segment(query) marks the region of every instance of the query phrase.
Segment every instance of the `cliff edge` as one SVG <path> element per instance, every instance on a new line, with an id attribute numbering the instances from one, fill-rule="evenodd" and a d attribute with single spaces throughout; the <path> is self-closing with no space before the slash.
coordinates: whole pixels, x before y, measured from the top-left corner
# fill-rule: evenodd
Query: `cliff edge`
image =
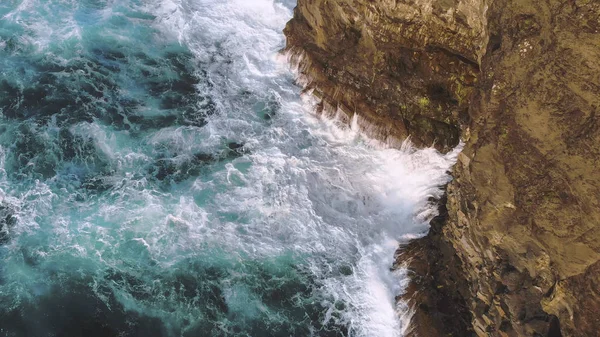
<path id="1" fill-rule="evenodd" d="M 287 50 L 299 69 L 302 84 L 322 100 L 322 111 L 348 120 L 356 113 L 367 130 L 391 145 L 409 136 L 414 143 L 447 151 L 463 139 L 466 144 L 453 171 L 454 181 L 447 186 L 447 200 L 440 205 L 441 215 L 433 221 L 430 235 L 399 250 L 398 263 L 407 263 L 416 272 L 407 295 L 415 305 L 415 335 L 540 336 L 600 336 L 600 61 L 600 2 L 590 0 L 299 0 L 294 16 L 286 28 Z"/>
<path id="2" fill-rule="evenodd" d="M 431 8 L 430 1 L 419 0 L 409 3 L 391 1 L 299 0 L 294 16 L 285 29 L 287 40 L 286 50 L 291 56 L 292 62 L 298 64 L 301 83 L 322 100 L 322 112 L 335 115 L 339 118 L 349 120 L 357 111 L 361 121 L 360 125 L 372 136 L 393 144 L 410 136 L 413 143 L 423 146 L 433 144 L 442 151 L 447 151 L 458 144 L 461 126 L 468 122 L 468 98 L 477 78 L 478 65 L 486 43 L 484 6 L 475 0 L 445 1 Z M 459 10 L 452 9 L 459 4 Z"/>

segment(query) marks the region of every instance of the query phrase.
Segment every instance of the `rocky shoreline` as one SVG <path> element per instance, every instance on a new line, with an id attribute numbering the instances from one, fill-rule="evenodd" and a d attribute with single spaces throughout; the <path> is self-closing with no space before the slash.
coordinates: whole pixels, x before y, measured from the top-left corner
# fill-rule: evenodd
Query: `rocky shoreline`
<path id="1" fill-rule="evenodd" d="M 440 202 L 440 216 L 433 220 L 429 235 L 398 250 L 397 264 L 408 264 L 414 275 L 406 296 L 415 307 L 413 336 L 598 336 L 600 326 L 600 152 L 600 2 L 589 0 L 405 0 L 389 1 L 299 0 L 294 16 L 285 29 L 288 55 L 297 63 L 302 84 L 321 100 L 321 110 L 350 122 L 357 113 L 364 130 L 393 147 L 408 136 L 417 146 L 433 146 L 446 153 L 462 139 L 466 144 L 453 171 L 454 180 L 447 186 L 447 198 Z"/>
<path id="2" fill-rule="evenodd" d="M 413 311 L 412 322 L 412 328 L 408 333 L 407 337 L 427 336 L 460 336 L 465 337 L 476 336 L 470 324 L 472 317 L 464 297 L 468 293 L 464 277 L 461 273 L 461 262 L 454 253 L 452 248 L 443 239 L 443 227 L 448 219 L 448 211 L 446 207 L 447 198 L 444 196 L 437 202 L 439 214 L 430 221 L 431 228 L 428 235 L 421 239 L 412 241 L 398 250 L 395 258 L 396 262 L 395 267 L 407 266 L 411 273 L 411 280 L 405 294 L 398 296 L 397 300 L 406 300 Z"/>

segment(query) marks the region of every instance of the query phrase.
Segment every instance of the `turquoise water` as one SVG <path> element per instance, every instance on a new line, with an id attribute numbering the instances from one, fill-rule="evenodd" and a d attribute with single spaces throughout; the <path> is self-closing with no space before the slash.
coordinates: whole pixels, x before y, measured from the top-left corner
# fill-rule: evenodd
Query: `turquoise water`
<path id="1" fill-rule="evenodd" d="M 406 284 L 406 270 L 390 270 L 397 244 L 424 233 L 434 211 L 427 199 L 441 195 L 438 186 L 449 180 L 446 172 L 455 160 L 455 153 L 443 156 L 433 150 L 385 149 L 351 130 L 312 116 L 312 101 L 302 98 L 284 58 L 277 52 L 285 45 L 282 31 L 295 3 L 269 0 L 139 0 L 10 0 L 0 3 L 0 265 L 0 336 L 401 336 L 407 328 L 408 309 L 394 300 Z"/>

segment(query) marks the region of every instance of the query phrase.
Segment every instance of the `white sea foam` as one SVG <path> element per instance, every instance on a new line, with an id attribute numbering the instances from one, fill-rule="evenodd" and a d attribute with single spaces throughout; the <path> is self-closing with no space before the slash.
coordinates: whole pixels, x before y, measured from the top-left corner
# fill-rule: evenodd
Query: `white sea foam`
<path id="1" fill-rule="evenodd" d="M 427 203 L 428 198 L 442 195 L 439 186 L 449 181 L 446 172 L 456 159 L 456 151 L 445 156 L 432 149 L 415 150 L 407 143 L 402 150 L 387 149 L 359 134 L 355 128 L 341 128 L 334 121 L 319 119 L 312 114 L 310 101 L 301 102 L 297 97 L 298 89 L 292 86 L 290 75 L 276 60 L 277 53 L 283 46 L 281 31 L 291 12 L 291 7 L 268 0 L 242 1 L 190 1 L 169 2 L 161 20 L 165 28 L 177 33 L 179 40 L 193 48 L 200 61 L 217 60 L 209 74 L 221 105 L 221 113 L 210 120 L 211 132 L 229 138 L 252 142 L 251 168 L 245 172 L 235 169 L 235 161 L 223 174 L 227 177 L 215 177 L 218 183 L 229 186 L 227 192 L 216 194 L 216 200 L 221 212 L 242 212 L 247 218 L 245 223 L 224 223 L 217 226 L 222 232 L 214 235 L 225 236 L 216 240 L 251 254 L 273 254 L 290 249 L 311 255 L 314 274 L 323 279 L 325 298 L 341 299 L 351 304 L 343 313 L 342 319 L 350 325 L 354 336 L 400 336 L 407 327 L 405 308 L 397 307 L 394 299 L 401 291 L 407 275 L 404 271 L 390 272 L 394 253 L 400 243 L 423 234 L 436 210 Z M 252 113 L 236 103 L 235 96 L 242 90 L 248 90 L 257 95 L 273 92 L 282 98 L 281 114 L 269 127 L 248 121 L 247 115 Z M 329 277 L 325 260 L 346 261 L 354 266 L 352 276 Z M 226 231 L 244 228 L 243 235 Z M 213 49 L 218 43 L 225 51 Z"/>

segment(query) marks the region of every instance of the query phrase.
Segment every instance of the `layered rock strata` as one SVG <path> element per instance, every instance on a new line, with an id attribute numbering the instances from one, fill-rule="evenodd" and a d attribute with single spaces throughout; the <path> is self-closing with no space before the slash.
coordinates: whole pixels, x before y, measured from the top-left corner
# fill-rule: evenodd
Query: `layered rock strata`
<path id="1" fill-rule="evenodd" d="M 415 144 L 447 151 L 458 143 L 460 136 L 466 144 L 453 171 L 454 181 L 447 186 L 446 221 L 432 223 L 432 231 L 426 238 L 414 242 L 399 252 L 398 263 L 409 263 L 415 274 L 407 295 L 415 304 L 415 335 L 540 336 L 600 336 L 600 2 L 591 0 L 354 0 L 299 0 L 294 16 L 286 28 L 287 50 L 299 67 L 302 83 L 322 100 L 323 112 L 336 113 L 349 121 L 356 113 L 377 137 L 391 144 L 408 136 Z"/>
<path id="2" fill-rule="evenodd" d="M 409 136 L 414 143 L 421 146 L 433 144 L 442 151 L 447 151 L 458 144 L 461 126 L 468 122 L 468 97 L 472 92 L 486 39 L 484 5 L 474 0 L 444 1 L 432 7 L 428 0 L 409 3 L 392 1 L 300 0 L 294 12 L 294 17 L 286 26 L 287 45 L 286 49 L 294 63 L 299 63 L 299 73 L 303 84 L 322 100 L 323 112 L 338 113 L 338 117 L 349 121 L 357 112 L 363 126 L 370 125 L 370 135 L 392 144 Z"/>

